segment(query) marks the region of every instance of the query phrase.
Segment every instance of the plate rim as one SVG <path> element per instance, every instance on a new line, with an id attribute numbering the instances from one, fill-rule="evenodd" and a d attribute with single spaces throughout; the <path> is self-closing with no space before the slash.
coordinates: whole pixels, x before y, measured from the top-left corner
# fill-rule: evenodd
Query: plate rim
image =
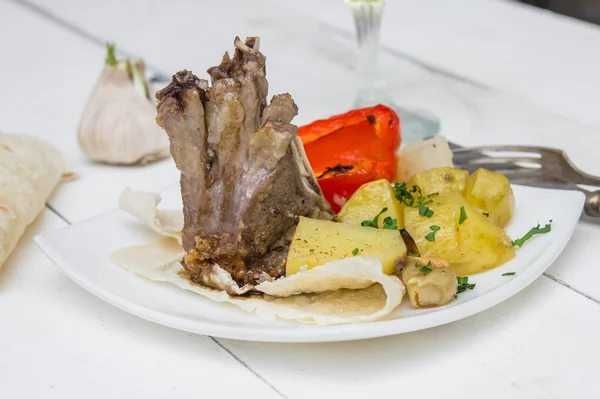
<path id="1" fill-rule="evenodd" d="M 497 305 L 515 295 L 527 287 L 547 270 L 563 251 L 569 241 L 580 218 L 585 196 L 581 191 L 546 189 L 536 187 L 536 189 L 552 192 L 558 191 L 570 193 L 575 200 L 579 200 L 580 206 L 568 208 L 568 220 L 577 220 L 567 228 L 553 231 L 557 235 L 554 241 L 559 244 L 550 246 L 538 259 L 515 277 L 500 286 L 458 306 L 446 308 L 443 313 L 433 312 L 398 319 L 374 321 L 362 323 L 322 326 L 302 325 L 292 328 L 267 328 L 243 327 L 226 324 L 218 324 L 197 320 L 192 320 L 179 317 L 138 304 L 131 300 L 115 294 L 78 273 L 50 243 L 46 236 L 73 226 L 87 223 L 119 210 L 114 209 L 71 225 L 36 235 L 34 240 L 49 259 L 70 279 L 91 294 L 121 310 L 151 322 L 171 328 L 197 334 L 229 339 L 259 342 L 302 343 L 337 342 L 367 339 L 396 335 L 437 327 L 467 318 Z M 406 323 L 406 319 L 413 319 L 411 323 Z"/>

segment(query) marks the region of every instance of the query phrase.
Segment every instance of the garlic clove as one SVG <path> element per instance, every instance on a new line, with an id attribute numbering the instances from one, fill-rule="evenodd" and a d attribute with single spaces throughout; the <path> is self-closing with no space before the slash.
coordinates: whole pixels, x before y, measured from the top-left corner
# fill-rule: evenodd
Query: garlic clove
<path id="1" fill-rule="evenodd" d="M 110 47 L 107 62 L 81 116 L 78 128 L 78 144 L 83 153 L 91 160 L 111 164 L 127 165 L 152 162 L 169 156 L 169 138 L 155 122 L 156 111 L 154 102 L 150 98 L 150 89 L 144 77 L 144 66 L 141 60 L 133 62 L 114 62 L 114 53 L 110 63 Z"/>

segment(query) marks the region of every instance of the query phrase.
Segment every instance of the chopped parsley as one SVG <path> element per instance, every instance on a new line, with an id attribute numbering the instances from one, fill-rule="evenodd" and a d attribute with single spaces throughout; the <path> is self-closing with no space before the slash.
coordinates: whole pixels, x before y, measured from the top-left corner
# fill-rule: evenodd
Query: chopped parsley
<path id="1" fill-rule="evenodd" d="M 366 220 L 361 222 L 361 226 L 378 228 L 378 218 L 389 209 L 385 206 L 373 220 Z M 397 220 L 388 216 L 384 218 L 382 229 L 391 229 L 395 230 L 399 228 L 398 227 Z"/>
<path id="2" fill-rule="evenodd" d="M 428 218 L 432 218 L 430 217 L 433 216 L 434 212 L 428 207 L 422 204 L 419 207 L 419 214 Z"/>
<path id="3" fill-rule="evenodd" d="M 366 220 L 362 222 L 361 221 L 361 226 L 378 228 L 378 220 L 379 216 L 380 216 L 388 210 L 387 206 L 386 208 L 385 206 L 380 212 L 373 220 Z"/>
<path id="4" fill-rule="evenodd" d="M 502 276 L 512 276 L 516 274 L 516 272 L 506 272 L 508 273 L 503 273 Z"/>
<path id="5" fill-rule="evenodd" d="M 431 272 L 432 270 L 430 266 L 431 266 L 431 262 L 430 260 L 427 264 L 427 265 L 424 266 L 418 263 L 415 264 L 415 266 L 419 268 L 419 271 L 423 273 L 424 277 L 425 276 Z"/>
<path id="6" fill-rule="evenodd" d="M 409 207 L 417 207 L 422 204 L 426 204 L 432 202 L 432 200 L 427 200 L 427 197 L 422 194 L 421 188 L 417 185 L 413 185 L 411 189 L 409 189 L 406 183 L 402 182 L 403 183 L 394 183 L 393 187 L 395 191 L 395 196 L 400 202 Z"/>
<path id="7" fill-rule="evenodd" d="M 475 288 L 476 284 L 476 283 L 469 284 L 469 278 L 467 277 L 457 277 L 457 294 L 459 294 L 468 290 L 471 290 Z"/>
<path id="8" fill-rule="evenodd" d="M 430 228 L 431 232 L 425 236 L 425 239 L 429 241 L 435 241 L 435 233 L 440 230 L 440 227 L 436 225 L 431 225 Z"/>
<path id="9" fill-rule="evenodd" d="M 461 224 L 468 218 L 465 210 L 464 206 L 461 206 L 460 210 L 459 225 Z"/>
<path id="10" fill-rule="evenodd" d="M 396 193 L 396 198 L 403 204 L 408 207 L 417 208 L 419 209 L 419 215 L 429 218 L 433 217 L 434 211 L 426 205 L 430 204 L 434 201 L 428 198 L 438 195 L 440 192 L 435 192 L 428 195 L 427 196 L 423 195 L 422 190 L 418 185 L 415 185 L 409 190 L 406 183 L 402 183 L 395 183 L 393 186 Z"/>
<path id="11" fill-rule="evenodd" d="M 385 217 L 383 223 L 383 229 L 389 229 L 396 230 L 398 229 L 397 220 L 388 216 L 389 217 Z"/>
<path id="12" fill-rule="evenodd" d="M 414 197 L 408 189 L 406 183 L 402 182 L 403 183 L 396 183 L 392 185 L 396 193 L 395 196 L 400 202 L 409 207 L 413 206 L 415 200 Z"/>
<path id="13" fill-rule="evenodd" d="M 524 236 L 518 239 L 512 241 L 513 246 L 517 247 L 521 247 L 527 240 L 531 239 L 534 235 L 547 233 L 551 231 L 551 225 L 547 223 L 544 227 L 540 227 L 539 222 L 538 225 L 529 230 Z"/>
<path id="14" fill-rule="evenodd" d="M 418 185 L 414 185 L 411 190 L 411 193 L 415 193 L 418 192 L 420 198 L 421 196 L 422 198 L 422 193 L 421 189 Z"/>
<path id="15" fill-rule="evenodd" d="M 483 215 L 487 217 L 489 217 L 489 213 L 485 212 L 482 212 Z"/>
<path id="16" fill-rule="evenodd" d="M 359 250 L 360 249 L 356 248 L 352 251 L 352 255 L 355 256 L 358 254 Z"/>
<path id="17" fill-rule="evenodd" d="M 392 184 L 396 193 L 395 196 L 401 203 L 408 207 L 414 208 L 418 208 L 419 215 L 430 218 L 434 215 L 434 211 L 430 207 L 426 206 L 434 201 L 428 198 L 439 195 L 439 192 L 435 192 L 425 196 L 422 191 L 422 190 L 418 185 L 414 185 L 409 189 L 406 182 Z"/>

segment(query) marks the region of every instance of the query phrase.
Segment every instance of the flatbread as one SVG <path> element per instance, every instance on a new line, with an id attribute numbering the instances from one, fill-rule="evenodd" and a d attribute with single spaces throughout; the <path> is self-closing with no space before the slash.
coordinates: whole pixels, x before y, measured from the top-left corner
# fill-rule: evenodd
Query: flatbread
<path id="1" fill-rule="evenodd" d="M 165 238 L 149 245 L 124 248 L 112 253 L 110 257 L 113 263 L 131 272 L 154 281 L 171 283 L 183 289 L 197 293 L 214 301 L 231 303 L 248 312 L 253 312 L 261 319 L 271 321 L 277 318 L 310 324 L 324 325 L 373 321 L 388 315 L 393 309 L 399 305 L 405 292 L 404 286 L 398 278 L 383 274 L 381 264 L 377 258 L 368 258 L 354 257 L 337 261 L 270 282 L 264 282 L 254 288 L 258 291 L 269 293 L 261 298 L 229 296 L 225 291 L 219 291 L 190 282 L 179 261 L 183 255 L 182 247 L 173 238 Z"/>
<path id="2" fill-rule="evenodd" d="M 351 257 L 306 270 L 285 278 L 260 283 L 254 289 L 265 294 L 261 297 L 242 297 L 230 296 L 226 292 L 208 288 L 191 282 L 179 262 L 185 254 L 179 239 L 174 237 L 172 228 L 178 224 L 181 216 L 169 220 L 168 216 L 175 212 L 152 210 L 148 207 L 135 207 L 136 201 L 147 206 L 152 201 L 157 205 L 161 199 L 157 194 L 138 192 L 129 189 L 124 192 L 127 201 L 120 200 L 122 208 L 145 223 L 153 230 L 165 236 L 159 241 L 145 245 L 120 249 L 109 255 L 111 261 L 118 266 L 151 280 L 171 283 L 180 288 L 194 292 L 215 301 L 233 304 L 246 311 L 255 313 L 259 318 L 268 321 L 279 319 L 308 324 L 325 325 L 367 322 L 380 319 L 391 313 L 401 302 L 405 292 L 404 284 L 396 277 L 383 274 L 381 262 L 376 258 Z M 227 272 L 219 268 L 220 273 L 227 274 L 223 278 L 233 281 Z"/>
<path id="3" fill-rule="evenodd" d="M 159 234 L 177 239 L 181 244 L 182 240 L 181 231 L 182 230 L 184 221 L 182 212 L 173 210 L 158 210 L 158 205 L 161 200 L 160 195 L 142 191 L 135 191 L 128 187 L 122 193 L 119 199 L 119 207 L 132 215 L 149 226 L 153 230 Z"/>
<path id="4" fill-rule="evenodd" d="M 0 268 L 8 257 L 23 234 L 27 226 L 32 223 L 43 209 L 46 201 L 63 176 L 67 166 L 61 152 L 41 139 L 23 134 L 6 134 L 0 133 Z"/>

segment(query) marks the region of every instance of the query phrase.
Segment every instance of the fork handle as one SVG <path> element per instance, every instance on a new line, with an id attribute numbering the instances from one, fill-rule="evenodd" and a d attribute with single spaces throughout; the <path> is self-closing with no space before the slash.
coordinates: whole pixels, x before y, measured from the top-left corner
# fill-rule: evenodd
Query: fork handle
<path id="1" fill-rule="evenodd" d="M 592 186 L 600 186 L 600 177 L 593 176 L 586 173 L 580 172 L 579 176 L 577 176 L 573 182 L 577 184 L 587 185 Z"/>
<path id="2" fill-rule="evenodd" d="M 592 217 L 597 218 L 595 217 L 600 217 L 600 190 L 590 192 L 586 191 L 586 200 L 584 206 L 584 211 L 586 215 Z"/>

